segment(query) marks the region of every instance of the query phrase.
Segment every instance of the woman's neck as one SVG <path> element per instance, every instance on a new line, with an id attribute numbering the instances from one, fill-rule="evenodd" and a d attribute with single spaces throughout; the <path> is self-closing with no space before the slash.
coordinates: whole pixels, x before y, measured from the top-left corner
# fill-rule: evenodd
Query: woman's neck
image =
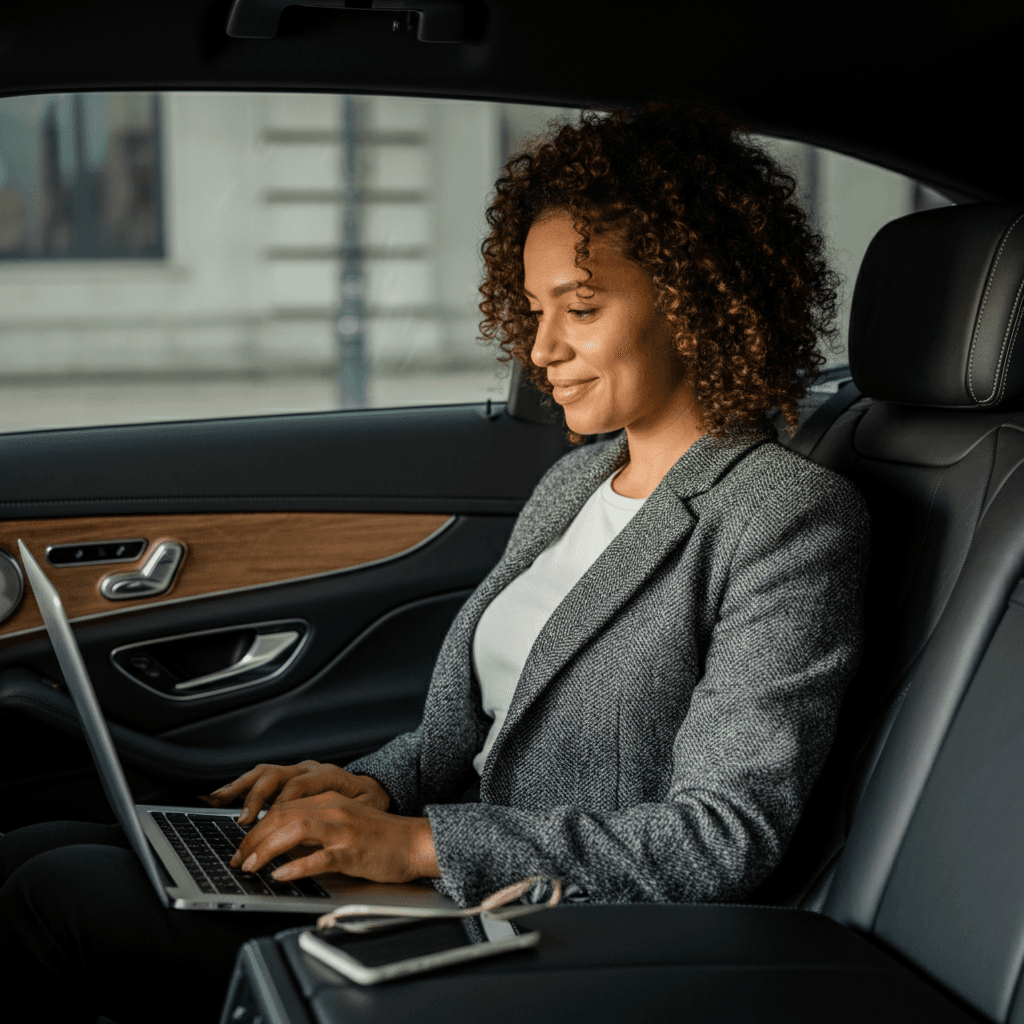
<path id="1" fill-rule="evenodd" d="M 671 415 L 660 417 L 657 423 L 626 425 L 629 461 L 612 482 L 614 492 L 626 497 L 646 498 L 653 492 L 667 473 L 690 447 L 706 433 L 698 415 L 693 400 L 685 398 L 676 405 Z"/>

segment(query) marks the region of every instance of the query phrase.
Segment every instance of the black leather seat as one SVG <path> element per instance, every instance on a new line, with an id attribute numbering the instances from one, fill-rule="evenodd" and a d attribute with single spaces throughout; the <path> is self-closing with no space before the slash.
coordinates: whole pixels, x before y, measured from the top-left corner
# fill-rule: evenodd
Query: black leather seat
<path id="1" fill-rule="evenodd" d="M 866 658 L 847 696 L 837 744 L 780 871 L 757 894 L 763 900 L 824 909 L 838 920 L 883 936 L 901 953 L 944 980 L 951 961 L 1008 965 L 1007 957 L 1024 958 L 1024 930 L 1005 921 L 995 947 L 972 953 L 968 947 L 1000 915 L 1024 915 L 1024 835 L 1015 778 L 993 776 L 991 765 L 1000 702 L 1011 713 L 1013 687 L 1004 674 L 992 676 L 991 661 L 1020 609 L 1010 600 L 1024 572 L 1024 342 L 1020 336 L 1024 293 L 1024 205 L 980 205 L 928 211 L 892 222 L 872 241 L 857 281 L 850 327 L 850 358 L 853 381 L 864 397 L 840 415 L 812 449 L 809 456 L 848 475 L 864 493 L 872 513 L 873 561 L 868 591 Z M 1005 977 L 998 1000 L 970 970 L 961 995 L 995 1020 L 1005 1008 Z M 1000 741 L 1024 756 L 1024 713 Z M 949 775 L 954 762 L 964 775 Z"/>

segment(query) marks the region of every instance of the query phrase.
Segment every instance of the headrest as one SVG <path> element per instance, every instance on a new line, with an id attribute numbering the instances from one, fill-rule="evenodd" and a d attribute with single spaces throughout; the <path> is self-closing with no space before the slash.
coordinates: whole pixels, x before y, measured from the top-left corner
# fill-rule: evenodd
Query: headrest
<path id="1" fill-rule="evenodd" d="M 868 247 L 855 285 L 849 332 L 849 355 L 852 380 L 863 394 L 877 399 L 930 407 L 994 409 L 1024 399 L 1024 338 L 1020 337 L 1024 291 L 1024 204 L 979 204 L 928 210 L 895 220 L 881 229 Z"/>

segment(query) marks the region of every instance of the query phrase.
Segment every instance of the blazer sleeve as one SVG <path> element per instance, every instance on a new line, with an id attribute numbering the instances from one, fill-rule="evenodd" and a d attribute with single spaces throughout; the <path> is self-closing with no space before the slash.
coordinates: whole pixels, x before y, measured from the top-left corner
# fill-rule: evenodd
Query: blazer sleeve
<path id="1" fill-rule="evenodd" d="M 738 541 L 701 676 L 672 749 L 669 788 L 664 800 L 605 813 L 565 805 L 537 811 L 485 804 L 427 806 L 442 876 L 439 887 L 461 903 L 470 904 L 514 880 L 538 873 L 561 878 L 570 897 L 600 902 L 675 902 L 737 900 L 753 889 L 777 864 L 796 825 L 805 800 L 831 746 L 842 695 L 859 661 L 862 641 L 862 598 L 868 559 L 868 517 L 862 497 L 848 481 L 831 474 L 817 478 L 810 497 L 795 507 L 793 488 L 780 486 L 763 498 Z"/>
<path id="2" fill-rule="evenodd" d="M 459 639 L 466 633 L 471 597 L 460 611 L 449 630 L 436 662 L 420 725 L 413 731 L 399 735 L 379 750 L 345 766 L 349 772 L 373 776 L 391 797 L 390 812 L 403 815 L 422 815 L 425 803 L 459 800 L 475 774 L 471 760 L 483 744 L 489 722 L 480 706 L 479 692 L 474 692 L 469 674 L 460 671 L 462 645 Z M 432 745 L 434 750 L 442 749 L 443 757 L 425 758 L 425 749 Z"/>
<path id="3" fill-rule="evenodd" d="M 357 775 L 370 775 L 387 791 L 391 801 L 389 809 L 392 813 L 411 814 L 417 802 L 422 727 L 396 737 L 379 750 L 345 766 L 345 770 Z"/>

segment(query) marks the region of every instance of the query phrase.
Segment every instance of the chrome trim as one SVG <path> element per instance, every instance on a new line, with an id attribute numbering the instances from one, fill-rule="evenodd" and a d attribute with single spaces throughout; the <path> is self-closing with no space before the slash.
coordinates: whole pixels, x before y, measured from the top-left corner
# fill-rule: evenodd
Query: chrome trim
<path id="1" fill-rule="evenodd" d="M 248 651 L 235 663 L 221 670 L 175 684 L 174 689 L 178 691 L 191 689 L 232 678 L 268 665 L 280 656 L 299 640 L 302 635 L 297 629 L 273 633 L 257 633 Z M 253 681 L 263 681 L 267 676 Z"/>
<path id="2" fill-rule="evenodd" d="M 231 691 L 264 684 L 277 679 L 290 668 L 307 645 L 314 631 L 306 620 L 292 618 L 250 623 L 236 624 L 135 642 L 115 648 L 109 654 L 110 661 L 119 672 L 134 683 L 167 700 L 176 701 L 186 701 L 210 697 Z M 196 693 L 176 693 L 160 690 L 139 679 L 118 663 L 114 656 L 140 648 L 150 648 L 163 643 L 203 636 L 207 636 L 236 631 L 254 630 L 269 635 L 276 627 L 291 627 L 300 634 L 300 638 L 285 660 L 270 673 L 259 678 Z M 207 676 L 186 682 L 196 685 Z"/>
<path id="3" fill-rule="evenodd" d="M 69 568 L 73 567 L 130 562 L 138 560 L 145 552 L 148 542 L 146 538 L 138 537 L 127 539 L 120 539 L 109 541 L 87 541 L 64 543 L 49 545 L 45 550 L 47 563 L 56 568 Z M 98 559 L 65 563 L 53 563 L 50 558 L 50 554 L 54 549 L 81 546 L 125 544 L 139 543 L 143 545 L 138 554 L 130 557 Z"/>
<path id="4" fill-rule="evenodd" d="M 407 556 L 430 542 L 453 524 L 459 516 L 453 515 L 435 531 L 413 546 L 393 555 L 358 565 L 253 585 L 165 600 L 156 605 L 136 605 L 69 618 L 72 623 L 90 622 L 97 619 L 172 606 L 180 603 L 193 602 L 233 594 L 289 585 L 293 583 L 325 578 L 361 570 L 382 564 Z M 0 640 L 46 632 L 43 625 L 6 633 L 0 633 Z"/>
<path id="5" fill-rule="evenodd" d="M 184 545 L 176 541 L 164 541 L 157 544 L 141 569 L 133 572 L 109 574 L 100 581 L 99 590 L 102 596 L 111 601 L 126 600 L 154 597 L 166 592 L 173 581 L 184 557 L 185 551 Z"/>
<path id="6" fill-rule="evenodd" d="M 9 608 L 6 613 L 0 605 L 0 623 L 7 620 L 17 611 L 24 595 L 24 575 L 17 559 L 4 549 L 0 549 L 0 557 L 10 563 L 14 570 L 16 586 L 14 595 Z"/>

